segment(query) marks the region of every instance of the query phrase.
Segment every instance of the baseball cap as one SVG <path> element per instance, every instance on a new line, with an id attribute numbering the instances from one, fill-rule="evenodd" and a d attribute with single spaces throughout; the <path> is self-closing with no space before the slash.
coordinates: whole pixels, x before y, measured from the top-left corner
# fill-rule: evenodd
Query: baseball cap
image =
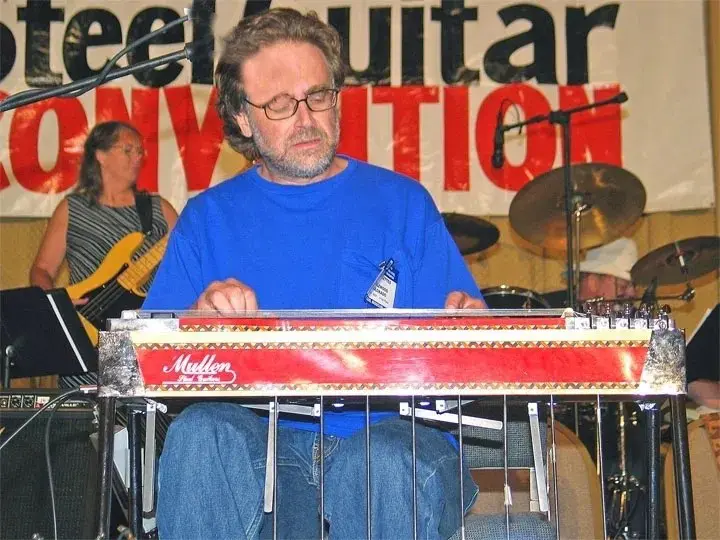
<path id="1" fill-rule="evenodd" d="M 605 274 L 631 281 L 631 277 L 630 270 L 637 261 L 638 257 L 637 248 L 635 241 L 629 238 L 621 237 L 607 244 L 587 251 L 585 259 L 579 263 L 579 268 L 580 272 L 584 272 Z"/>

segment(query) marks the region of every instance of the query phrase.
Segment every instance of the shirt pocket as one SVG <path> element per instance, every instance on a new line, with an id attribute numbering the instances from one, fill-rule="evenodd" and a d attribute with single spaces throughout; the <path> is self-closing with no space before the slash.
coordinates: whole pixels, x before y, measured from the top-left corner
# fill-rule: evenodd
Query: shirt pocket
<path id="1" fill-rule="evenodd" d="M 397 281 L 394 308 L 413 308 L 412 272 L 407 253 L 404 249 L 393 250 L 390 255 L 371 256 L 357 249 L 344 249 L 341 254 L 340 261 L 341 265 L 338 298 L 338 309 L 372 308 L 373 306 L 365 301 L 365 297 L 373 283 L 380 273 L 380 263 L 393 258 Z"/>

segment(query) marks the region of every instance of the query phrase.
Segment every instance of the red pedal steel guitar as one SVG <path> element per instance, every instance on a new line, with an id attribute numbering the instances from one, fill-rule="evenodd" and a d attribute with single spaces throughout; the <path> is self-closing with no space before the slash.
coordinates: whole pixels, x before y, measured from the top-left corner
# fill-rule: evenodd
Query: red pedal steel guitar
<path id="1" fill-rule="evenodd" d="M 461 404 L 483 396 L 526 397 L 527 408 L 539 512 L 550 512 L 549 492 L 559 501 L 558 477 L 554 472 L 551 492 L 545 472 L 550 463 L 544 456 L 538 406 L 546 397 L 586 401 L 592 396 L 599 410 L 600 399 L 654 399 L 685 394 L 685 336 L 667 319 L 590 317 L 570 312 L 546 310 L 509 311 L 379 310 L 260 313 L 225 318 L 201 312 L 126 312 L 124 318 L 110 320 L 108 330 L 100 333 L 98 394 L 102 435 L 100 447 L 106 471 L 111 470 L 113 415 L 116 400 L 141 397 L 177 401 L 222 397 L 241 399 L 244 405 L 276 412 L 269 415 L 264 510 L 269 513 L 275 507 L 275 447 L 279 412 L 323 417 L 327 397 L 333 407 L 358 407 L 362 396 L 369 414 L 371 397 L 374 407 L 394 408 L 402 415 L 503 430 L 507 421 L 466 417 L 466 412 L 447 415 L 445 405 L 460 411 Z M 102 488 L 101 510 L 108 514 L 110 489 L 107 481 Z M 507 479 L 507 432 L 502 437 Z M 681 482 L 681 497 L 688 497 L 688 482 Z M 504 500 L 511 500 L 506 479 Z M 555 527 L 560 530 L 559 512 L 555 512 Z M 653 455 L 659 457 L 659 444 L 652 446 Z M 681 470 L 688 471 L 687 460 L 683 459 Z M 604 523 L 605 511 L 603 506 L 600 523 Z M 418 395 L 420 407 L 412 404 Z"/>
<path id="2" fill-rule="evenodd" d="M 131 318 L 110 321 L 110 331 L 100 333 L 100 393 L 109 396 L 231 396 L 456 395 L 523 394 L 647 396 L 685 393 L 684 336 L 661 319 L 623 328 L 597 328 L 581 315 L 561 317 L 562 311 L 540 310 L 527 312 L 481 311 L 360 310 L 345 312 L 276 312 L 231 318 L 215 317 L 202 313 L 130 313 Z"/>
<path id="3" fill-rule="evenodd" d="M 119 317 L 122 311 L 137 309 L 141 306 L 145 295 L 140 289 L 148 280 L 152 272 L 162 259 L 167 244 L 168 234 L 164 236 L 139 258 L 133 262 L 132 257 L 146 239 L 142 232 L 133 232 L 124 237 L 112 248 L 96 271 L 84 280 L 66 288 L 71 299 L 89 298 L 88 303 L 76 307 L 82 322 L 93 344 L 97 345 L 99 329 L 104 328 L 107 319 Z"/>

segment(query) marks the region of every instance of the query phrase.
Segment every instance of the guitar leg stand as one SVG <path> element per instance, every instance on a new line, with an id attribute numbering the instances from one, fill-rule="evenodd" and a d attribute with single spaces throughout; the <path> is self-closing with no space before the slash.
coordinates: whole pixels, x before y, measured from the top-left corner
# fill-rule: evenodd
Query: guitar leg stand
<path id="1" fill-rule="evenodd" d="M 533 402 L 528 403 L 528 411 L 531 435 L 533 458 L 535 469 L 535 476 L 539 498 L 539 511 L 544 513 L 549 517 L 549 502 L 545 472 L 545 468 L 540 437 L 540 428 L 537 403 Z"/>
<path id="2" fill-rule="evenodd" d="M 678 497 L 678 503 L 680 530 L 680 540 L 687 540 L 696 538 L 692 487 L 687 429 L 687 421 L 684 395 L 670 396 L 671 417 L 672 421 L 673 450 L 675 457 L 675 474 Z"/>
<path id="3" fill-rule="evenodd" d="M 110 536 L 110 516 L 112 492 L 113 459 L 115 403 L 116 398 L 103 396 L 98 398 L 99 410 L 99 432 L 99 507 L 97 533 L 97 540 L 108 540 Z"/>
<path id="4" fill-rule="evenodd" d="M 133 405 L 128 405 L 127 409 L 128 413 L 128 420 L 127 429 L 129 453 L 128 455 L 129 469 L 128 502 L 128 515 L 129 527 L 135 538 L 142 538 L 143 529 L 142 526 L 142 504 L 141 491 L 143 483 L 141 479 L 141 469 L 138 465 L 140 464 L 142 451 L 141 447 L 140 426 L 142 411 L 137 407 Z"/>

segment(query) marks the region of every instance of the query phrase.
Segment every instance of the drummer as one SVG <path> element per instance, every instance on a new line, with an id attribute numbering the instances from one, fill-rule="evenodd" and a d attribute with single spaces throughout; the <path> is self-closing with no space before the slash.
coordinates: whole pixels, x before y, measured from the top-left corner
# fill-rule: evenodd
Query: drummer
<path id="1" fill-rule="evenodd" d="M 580 264 L 580 282 L 578 294 L 580 301 L 586 301 L 594 298 L 608 300 L 636 297 L 636 291 L 631 279 L 630 270 L 638 260 L 636 243 L 630 238 L 620 238 L 610 243 L 588 251 L 585 259 Z M 720 411 L 720 381 L 717 333 L 705 332 L 711 335 L 698 337 L 699 344 L 688 345 L 688 368 L 687 372 L 688 396 L 697 406 Z M 706 328 L 718 328 L 718 308 L 715 307 L 706 322 Z M 696 348 L 703 353 L 695 353 Z"/>
<path id="2" fill-rule="evenodd" d="M 587 251 L 585 259 L 579 263 L 580 274 L 579 279 L 578 299 L 581 303 L 591 299 L 610 301 L 617 299 L 630 298 L 635 297 L 635 287 L 631 280 L 630 270 L 638 259 L 638 251 L 635 241 L 629 238 L 621 237 L 605 245 Z M 543 295 L 549 306 L 558 308 L 566 306 L 567 295 L 565 290 L 549 292 Z"/>
<path id="3" fill-rule="evenodd" d="M 629 238 L 621 237 L 605 245 L 587 251 L 585 259 L 579 263 L 580 275 L 578 297 L 582 302 L 595 298 L 609 301 L 616 299 L 631 298 L 635 296 L 635 287 L 631 280 L 630 270 L 638 259 L 638 251 L 635 241 Z"/>

